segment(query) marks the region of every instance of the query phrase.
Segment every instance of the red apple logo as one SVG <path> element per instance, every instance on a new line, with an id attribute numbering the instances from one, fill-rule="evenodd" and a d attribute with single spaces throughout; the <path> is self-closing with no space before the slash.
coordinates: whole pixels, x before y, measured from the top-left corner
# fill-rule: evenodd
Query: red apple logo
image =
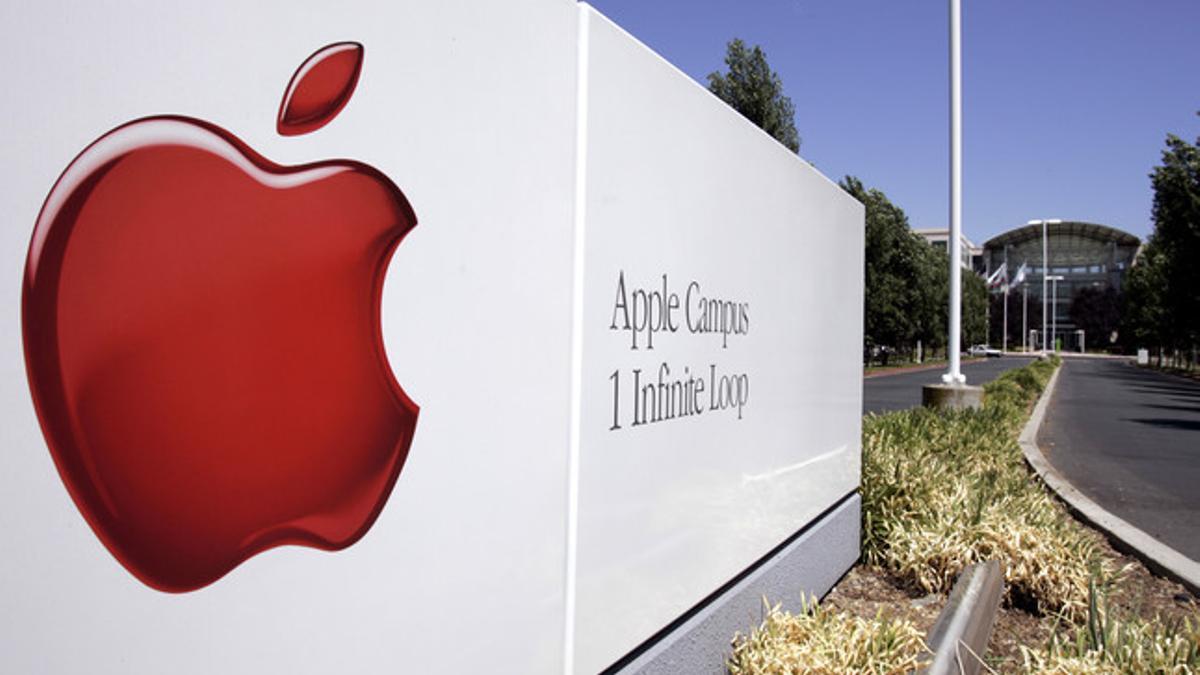
<path id="1" fill-rule="evenodd" d="M 371 528 L 398 477 L 412 440 L 418 411 L 394 379 L 381 341 L 380 300 L 385 271 L 396 246 L 417 220 L 402 192 L 383 174 L 359 161 L 333 160 L 298 166 L 277 166 L 217 125 L 187 117 L 159 116 L 126 123 L 97 139 L 71 163 L 49 193 L 34 229 L 23 283 L 23 337 L 30 387 L 41 426 L 58 471 L 77 507 L 105 546 L 134 576 L 158 590 L 181 592 L 202 588 L 260 551 L 290 543 L 334 551 L 351 546 Z M 290 136 L 314 131 L 337 115 L 355 90 L 364 50 L 356 43 L 338 43 L 317 51 L 295 72 L 281 105 L 277 130 Z"/>

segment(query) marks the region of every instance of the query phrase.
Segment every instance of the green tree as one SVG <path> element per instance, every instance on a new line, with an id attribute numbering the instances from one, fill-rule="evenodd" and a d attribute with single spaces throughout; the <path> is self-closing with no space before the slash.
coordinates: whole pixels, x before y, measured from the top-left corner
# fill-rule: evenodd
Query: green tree
<path id="1" fill-rule="evenodd" d="M 1142 248 L 1123 285 L 1120 337 L 1123 344 L 1130 348 L 1156 348 L 1161 363 L 1162 349 L 1169 341 L 1169 336 L 1173 331 L 1169 324 L 1170 311 L 1165 305 L 1163 290 L 1166 284 L 1166 259 L 1153 237 Z"/>
<path id="2" fill-rule="evenodd" d="M 1197 345 L 1200 339 L 1200 247 L 1200 138 L 1195 145 L 1169 133 L 1160 166 L 1155 167 L 1150 176 L 1154 193 L 1153 212 L 1154 230 L 1131 269 L 1125 284 L 1122 330 L 1122 342 L 1131 347 L 1158 347 L 1160 360 L 1165 349 L 1195 363 Z"/>
<path id="3" fill-rule="evenodd" d="M 969 270 L 963 269 L 961 276 L 961 347 L 965 349 L 971 345 L 979 344 L 987 342 L 987 309 L 989 292 L 985 280 Z M 948 307 L 948 295 L 944 301 Z M 948 261 L 946 261 L 947 271 L 948 276 Z"/>
<path id="4" fill-rule="evenodd" d="M 910 230 L 906 213 L 891 202 L 882 191 L 866 188 L 859 179 L 848 175 L 840 183 L 841 187 L 865 205 L 865 264 L 864 349 L 868 354 L 877 350 L 885 365 L 891 352 L 910 351 L 920 339 L 927 348 L 940 341 L 936 336 L 944 333 L 944 321 L 941 317 L 945 294 L 940 305 L 935 295 L 938 288 L 945 289 L 944 272 L 939 276 L 937 258 L 940 254 Z M 939 324 L 943 327 L 940 332 L 934 327 Z"/>
<path id="5" fill-rule="evenodd" d="M 1165 258 L 1152 237 L 1142 246 L 1124 283 L 1121 295 L 1121 342 L 1131 348 L 1157 348 L 1160 359 L 1169 331 L 1166 327 L 1166 318 L 1170 314 L 1164 303 L 1163 289 L 1166 285 L 1165 274 Z"/>
<path id="6" fill-rule="evenodd" d="M 1154 192 L 1153 217 L 1155 227 L 1152 237 L 1163 257 L 1163 305 L 1168 311 L 1163 328 L 1170 347 L 1191 351 L 1200 339 L 1200 224 L 1200 148 L 1173 135 L 1168 135 L 1162 165 L 1155 168 L 1151 175 Z"/>
<path id="7" fill-rule="evenodd" d="M 935 350 L 945 346 L 947 334 L 948 278 L 948 256 L 946 252 L 935 248 L 914 234 L 919 250 L 917 261 L 911 280 L 913 299 L 910 316 L 915 325 L 915 337 L 926 350 Z"/>
<path id="8" fill-rule="evenodd" d="M 739 38 L 728 42 L 725 62 L 729 71 L 725 73 L 715 72 L 708 74 L 709 90 L 755 124 L 778 140 L 791 150 L 798 153 L 800 145 L 800 138 L 794 124 L 795 108 L 790 98 L 784 95 L 782 80 L 768 65 L 765 54 L 758 44 L 749 49 Z"/>
<path id="9" fill-rule="evenodd" d="M 878 189 L 867 189 L 857 177 L 847 176 L 838 184 L 865 206 L 865 244 L 864 353 L 871 354 L 877 351 L 885 365 L 891 352 L 912 352 L 919 341 L 927 352 L 944 347 L 948 330 L 948 309 L 949 257 L 946 252 L 933 247 L 910 229 L 906 214 Z M 962 326 L 961 339 L 964 346 L 986 341 L 986 308 L 988 297 L 986 281 L 965 269 L 962 276 Z"/>

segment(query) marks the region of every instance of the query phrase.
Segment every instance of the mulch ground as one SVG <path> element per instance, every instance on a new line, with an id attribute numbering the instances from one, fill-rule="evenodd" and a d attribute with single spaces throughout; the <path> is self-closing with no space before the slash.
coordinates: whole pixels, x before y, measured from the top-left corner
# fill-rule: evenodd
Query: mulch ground
<path id="1" fill-rule="evenodd" d="M 865 618 L 878 616 L 907 618 L 926 634 L 933 627 L 946 601 L 945 595 L 926 595 L 907 586 L 897 578 L 878 568 L 857 565 L 839 582 L 823 601 L 823 605 Z M 1147 619 L 1200 621 L 1200 599 L 1193 596 L 1180 584 L 1154 575 L 1136 559 L 1115 550 L 1096 533 L 1104 553 L 1117 569 L 1125 570 L 1107 596 L 1110 611 L 1124 616 L 1135 615 Z M 1018 608 L 1001 606 L 985 658 L 990 667 L 1001 673 L 1021 672 L 1023 661 L 1019 647 L 1025 646 L 1036 651 L 1044 649 L 1055 629 L 1064 637 L 1069 631 L 1058 625 L 1053 617 L 1035 615 Z"/>

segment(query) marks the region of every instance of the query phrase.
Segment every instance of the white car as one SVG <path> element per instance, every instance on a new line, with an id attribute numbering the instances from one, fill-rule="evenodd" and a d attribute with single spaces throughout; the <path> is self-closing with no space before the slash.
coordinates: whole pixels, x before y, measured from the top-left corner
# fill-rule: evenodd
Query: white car
<path id="1" fill-rule="evenodd" d="M 982 344 L 971 347 L 968 351 L 970 356 L 995 357 L 999 357 L 1002 355 L 1001 350 Z"/>

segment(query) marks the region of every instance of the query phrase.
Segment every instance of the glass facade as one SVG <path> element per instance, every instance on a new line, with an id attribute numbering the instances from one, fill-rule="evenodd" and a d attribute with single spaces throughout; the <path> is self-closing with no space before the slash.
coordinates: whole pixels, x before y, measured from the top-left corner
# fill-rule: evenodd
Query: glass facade
<path id="1" fill-rule="evenodd" d="M 1010 287 L 1008 339 L 1010 346 L 1025 344 L 1023 330 L 1041 330 L 1043 283 L 1048 266 L 1050 278 L 1063 277 L 1059 281 L 1045 284 L 1050 305 L 1047 309 L 1047 329 L 1052 328 L 1065 347 L 1078 348 L 1077 325 L 1072 321 L 1071 304 L 1084 288 L 1120 291 L 1125 276 L 1141 244 L 1136 236 L 1107 226 L 1081 222 L 1064 221 L 1059 223 L 1031 224 L 1001 234 L 985 243 L 975 271 L 987 276 L 1007 263 L 1007 279 L 1015 282 L 1018 269 L 1023 265 L 1027 266 L 1024 282 Z M 992 335 L 1000 335 L 1003 331 L 1002 317 L 991 316 Z M 1100 346 L 1108 341 L 1108 336 L 1090 336 L 1090 344 Z M 1043 234 L 1048 252 L 1047 260 L 1043 260 Z M 1018 297 L 1020 304 L 1014 307 L 1013 294 Z M 1018 313 L 1015 322 L 1012 315 L 1015 309 Z"/>

